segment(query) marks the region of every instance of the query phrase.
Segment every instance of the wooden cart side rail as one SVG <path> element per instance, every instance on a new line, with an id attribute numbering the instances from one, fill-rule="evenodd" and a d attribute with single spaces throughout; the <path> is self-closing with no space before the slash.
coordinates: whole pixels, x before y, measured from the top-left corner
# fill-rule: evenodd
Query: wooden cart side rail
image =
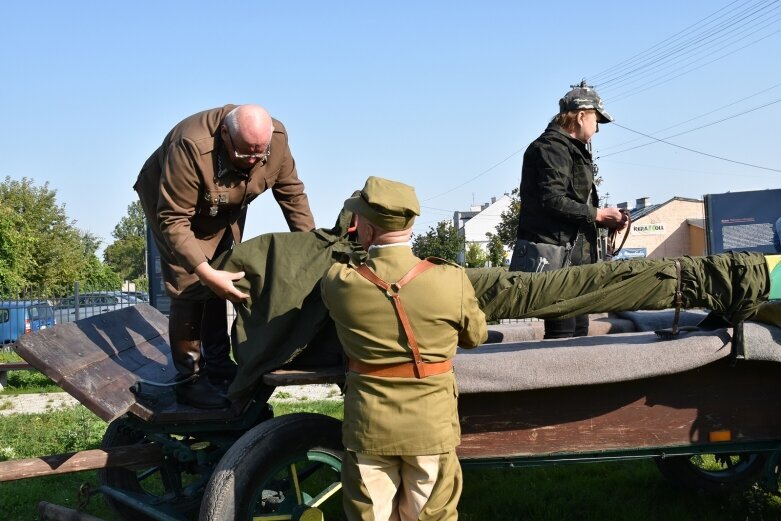
<path id="1" fill-rule="evenodd" d="M 263 375 L 263 381 L 266 385 L 275 386 L 305 385 L 310 384 L 336 384 L 344 382 L 345 376 L 345 371 L 343 367 L 340 366 L 336 367 L 328 367 L 309 370 L 289 370 L 279 369 Z"/>
<path id="2" fill-rule="evenodd" d="M 162 461 L 163 455 L 161 447 L 153 444 L 146 445 L 120 446 L 107 449 L 96 449 L 64 454 L 45 456 L 37 458 L 22 459 L 0 462 L 0 482 L 11 481 L 22 479 L 113 467 L 124 467 L 145 466 L 157 464 Z"/>

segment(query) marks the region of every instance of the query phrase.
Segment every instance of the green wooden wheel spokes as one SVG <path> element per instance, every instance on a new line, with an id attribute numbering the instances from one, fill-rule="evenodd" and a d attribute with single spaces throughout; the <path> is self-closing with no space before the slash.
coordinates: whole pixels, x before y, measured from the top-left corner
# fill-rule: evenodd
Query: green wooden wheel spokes
<path id="1" fill-rule="evenodd" d="M 300 485 L 298 479 L 298 475 L 295 463 L 290 463 L 289 470 L 294 489 L 297 505 L 301 505 L 303 502 L 303 496 Z"/>
<path id="2" fill-rule="evenodd" d="M 335 482 L 330 485 L 322 492 L 317 496 L 307 503 L 307 506 L 313 507 L 317 507 L 328 499 L 333 495 L 341 490 L 342 486 L 341 482 Z"/>
<path id="3" fill-rule="evenodd" d="M 269 472 L 259 485 L 253 501 L 253 521 L 278 521 L 294 519 L 308 508 L 317 508 L 331 500 L 341 489 L 340 475 L 341 463 L 338 457 L 329 453 L 313 450 L 294 457 Z M 341 509 L 341 501 L 333 501 L 335 509 Z"/>

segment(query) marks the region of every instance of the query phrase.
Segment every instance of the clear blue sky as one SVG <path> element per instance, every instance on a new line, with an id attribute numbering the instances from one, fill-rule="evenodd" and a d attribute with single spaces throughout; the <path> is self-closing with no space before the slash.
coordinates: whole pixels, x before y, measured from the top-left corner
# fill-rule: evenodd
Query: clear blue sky
<path id="1" fill-rule="evenodd" d="M 174 124 L 192 113 L 230 103 L 260 103 L 287 126 L 300 177 L 304 180 L 318 226 L 331 226 L 345 198 L 371 174 L 414 184 L 424 207 L 415 229 L 419 233 L 474 203 L 482 203 L 518 186 L 523 149 L 543 130 L 569 86 L 583 78 L 595 83 L 617 123 L 633 130 L 664 137 L 767 105 L 740 116 L 669 139 L 672 143 L 712 155 L 774 169 L 781 169 L 776 131 L 781 115 L 781 5 L 780 0 L 617 2 L 465 2 L 451 1 L 171 2 L 3 2 L 0 11 L 3 62 L 0 178 L 31 178 L 39 185 L 47 181 L 78 226 L 112 242 L 111 231 L 136 196 L 131 187 L 141 166 Z M 781 187 L 781 173 L 727 162 L 659 143 L 608 156 L 646 141 L 622 127 L 603 124 L 593 143 L 610 204 L 649 195 L 653 204 L 678 196 L 700 198 L 703 194 Z M 251 205 L 246 236 L 287 229 L 270 193 Z M 664 132 L 660 130 L 715 111 Z"/>

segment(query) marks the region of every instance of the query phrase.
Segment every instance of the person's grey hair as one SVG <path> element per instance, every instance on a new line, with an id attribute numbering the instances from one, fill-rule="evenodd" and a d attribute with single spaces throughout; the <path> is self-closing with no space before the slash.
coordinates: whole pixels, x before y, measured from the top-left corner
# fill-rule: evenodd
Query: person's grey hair
<path id="1" fill-rule="evenodd" d="M 238 118 L 238 111 L 241 106 L 237 106 L 228 113 L 224 118 L 224 122 L 232 136 L 236 136 L 240 134 L 240 126 Z M 274 132 L 273 122 L 269 131 L 272 133 Z"/>
<path id="2" fill-rule="evenodd" d="M 231 135 L 235 136 L 239 134 L 239 124 L 237 114 L 239 107 L 236 107 L 229 112 L 225 117 L 225 123 Z"/>

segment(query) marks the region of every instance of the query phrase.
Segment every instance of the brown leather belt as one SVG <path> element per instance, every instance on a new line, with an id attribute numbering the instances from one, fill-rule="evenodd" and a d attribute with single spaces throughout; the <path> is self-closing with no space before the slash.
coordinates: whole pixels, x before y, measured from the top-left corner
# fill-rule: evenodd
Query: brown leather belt
<path id="1" fill-rule="evenodd" d="M 348 370 L 364 375 L 381 377 L 423 378 L 448 372 L 452 370 L 452 361 L 448 360 L 440 362 L 423 362 L 417 365 L 414 361 L 391 364 L 368 364 L 360 361 L 352 360 L 348 360 Z"/>

